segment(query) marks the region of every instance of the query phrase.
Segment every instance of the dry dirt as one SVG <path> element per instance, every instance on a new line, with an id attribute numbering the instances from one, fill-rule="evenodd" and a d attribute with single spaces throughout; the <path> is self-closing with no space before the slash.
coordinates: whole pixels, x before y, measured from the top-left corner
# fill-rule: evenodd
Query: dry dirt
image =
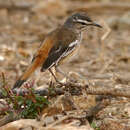
<path id="1" fill-rule="evenodd" d="M 11 87 L 21 74 L 25 71 L 27 67 L 30 63 L 33 55 L 41 43 L 44 39 L 47 33 L 54 29 L 58 26 L 62 25 L 66 18 L 68 16 L 75 11 L 82 10 L 87 12 L 92 18 L 103 26 L 103 29 L 101 29 L 90 27 L 84 32 L 83 36 L 83 40 L 81 46 L 77 55 L 68 63 L 64 63 L 61 67 L 67 74 L 71 72 L 76 73 L 76 78 L 82 78 L 83 80 L 87 80 L 91 82 L 95 85 L 107 86 L 107 85 L 119 87 L 121 85 L 125 86 L 130 87 L 130 1 L 121 0 L 117 0 L 113 2 L 112 0 L 106 0 L 105 4 L 102 0 L 96 2 L 96 0 L 60 0 L 62 1 L 54 0 L 43 1 L 41 0 L 30 0 L 30 2 L 24 1 L 19 1 L 13 0 L 13 4 L 9 2 L 5 2 L 2 0 L 0 0 L 0 74 L 2 71 L 5 75 L 9 86 Z M 125 130 L 130 129 L 130 103 L 128 98 L 118 97 L 112 97 L 109 105 L 98 113 L 97 117 L 94 121 L 97 127 L 97 130 L 116 130 L 120 128 L 120 130 Z M 96 104 L 95 97 L 96 96 L 88 95 L 77 96 L 72 97 L 74 101 L 79 110 L 85 110 Z M 42 73 L 38 70 L 35 74 L 31 76 L 30 80 L 35 80 L 35 87 L 43 87 L 47 85 L 50 81 L 48 80 L 51 75 L 47 72 Z M 103 35 L 108 31 L 109 28 L 110 32 L 109 35 L 103 40 L 101 40 Z M 66 126 L 67 122 L 65 122 L 65 125 L 53 129 L 60 129 L 61 127 L 65 127 L 69 130 L 71 126 Z M 90 129 L 90 126 L 86 126 L 86 128 L 80 128 L 83 129 Z M 53 99 L 57 101 L 59 99 Z"/>

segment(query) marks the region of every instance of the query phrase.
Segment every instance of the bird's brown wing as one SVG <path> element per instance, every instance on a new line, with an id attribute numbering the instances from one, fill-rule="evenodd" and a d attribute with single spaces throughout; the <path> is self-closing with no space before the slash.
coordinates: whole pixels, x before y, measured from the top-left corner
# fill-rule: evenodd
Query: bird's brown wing
<path id="1" fill-rule="evenodd" d="M 55 33 L 57 39 L 56 39 L 54 44 L 49 53 L 48 56 L 42 66 L 41 70 L 42 72 L 57 64 L 58 64 L 58 62 L 71 53 L 77 44 L 78 40 L 77 41 L 77 37 L 74 33 L 74 32 L 65 28 L 64 29 L 63 28 L 61 33 L 61 30 L 60 30 Z"/>
<path id="2" fill-rule="evenodd" d="M 62 58 L 66 57 L 68 55 L 72 52 L 76 45 L 75 43 L 73 46 L 69 46 L 69 44 L 63 45 L 59 40 L 59 43 L 54 45 L 52 49 L 51 49 L 47 58 L 43 64 L 41 70 L 42 72 L 46 70 L 47 69 L 48 69 L 53 66 L 58 64 L 59 61 L 63 59 Z"/>

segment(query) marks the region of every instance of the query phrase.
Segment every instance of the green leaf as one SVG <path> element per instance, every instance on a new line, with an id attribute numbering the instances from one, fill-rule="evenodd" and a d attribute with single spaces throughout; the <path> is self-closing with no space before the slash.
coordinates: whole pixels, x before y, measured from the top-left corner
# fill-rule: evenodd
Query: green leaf
<path id="1" fill-rule="evenodd" d="M 17 101 L 19 105 L 23 105 L 24 103 L 24 99 L 25 101 L 24 97 L 20 96 L 16 96 L 14 97 L 16 101 Z"/>
<path id="2" fill-rule="evenodd" d="M 91 127 L 95 129 L 96 130 L 100 130 L 100 128 L 98 128 L 95 122 L 92 122 L 91 125 Z"/>
<path id="3" fill-rule="evenodd" d="M 6 90 L 2 90 L 3 97 L 4 95 L 6 98 L 7 94 Z"/>

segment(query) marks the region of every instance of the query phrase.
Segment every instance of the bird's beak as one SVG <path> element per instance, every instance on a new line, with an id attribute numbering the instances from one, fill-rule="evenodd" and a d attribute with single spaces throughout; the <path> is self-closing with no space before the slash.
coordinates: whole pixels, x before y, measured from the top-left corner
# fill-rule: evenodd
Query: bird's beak
<path id="1" fill-rule="evenodd" d="M 96 23 L 93 22 L 90 24 L 87 25 L 95 26 L 101 28 L 102 28 L 102 26 Z"/>

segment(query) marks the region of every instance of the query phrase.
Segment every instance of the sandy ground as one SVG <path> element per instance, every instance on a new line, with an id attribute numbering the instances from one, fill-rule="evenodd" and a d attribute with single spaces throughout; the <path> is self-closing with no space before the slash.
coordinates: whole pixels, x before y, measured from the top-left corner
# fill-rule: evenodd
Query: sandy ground
<path id="1" fill-rule="evenodd" d="M 87 12 L 92 18 L 103 26 L 103 29 L 99 29 L 90 27 L 83 33 L 83 40 L 79 50 L 76 56 L 72 60 L 67 63 L 64 63 L 61 67 L 66 73 L 74 72 L 80 75 L 84 79 L 92 81 L 95 85 L 99 84 L 102 86 L 108 85 L 112 86 L 115 85 L 119 85 L 130 86 L 130 2 L 126 1 L 122 3 L 122 1 L 116 1 L 119 3 L 112 3 L 110 0 L 109 3 L 99 4 L 102 2 L 91 3 L 86 0 L 76 1 L 60 1 L 56 0 L 48 1 L 43 1 L 39 0 L 36 2 L 35 0 L 31 0 L 30 2 L 26 3 L 25 1 L 20 3 L 16 2 L 17 4 L 13 7 L 5 2 L 4 7 L 0 6 L 0 70 L 0 74 L 2 71 L 5 75 L 9 86 L 11 87 L 21 74 L 25 71 L 27 67 L 30 63 L 33 55 L 36 51 L 40 44 L 44 39 L 47 33 L 54 29 L 58 26 L 62 25 L 66 18 L 68 16 L 73 12 L 79 10 L 83 10 Z M 126 128 L 126 125 L 130 130 L 130 123 L 129 119 L 130 115 L 129 104 L 129 99 L 125 98 L 114 98 L 106 109 L 102 110 L 98 117 L 100 121 L 99 126 L 100 129 L 112 129 L 116 130 L 120 126 L 122 130 Z M 31 76 L 30 80 L 35 80 L 35 87 L 44 87 L 49 81 L 50 74 L 48 72 L 40 73 L 38 69 L 35 74 Z M 84 97 L 74 97 L 81 110 L 84 110 L 94 105 L 95 105 L 94 96 L 90 96 L 90 98 L 87 102 Z M 109 29 L 110 31 L 109 35 L 103 40 L 101 40 L 102 37 Z M 116 126 L 111 127 L 112 123 Z M 0 1 L 2 6 L 3 3 Z M 16 9 L 17 5 L 19 7 Z"/>

